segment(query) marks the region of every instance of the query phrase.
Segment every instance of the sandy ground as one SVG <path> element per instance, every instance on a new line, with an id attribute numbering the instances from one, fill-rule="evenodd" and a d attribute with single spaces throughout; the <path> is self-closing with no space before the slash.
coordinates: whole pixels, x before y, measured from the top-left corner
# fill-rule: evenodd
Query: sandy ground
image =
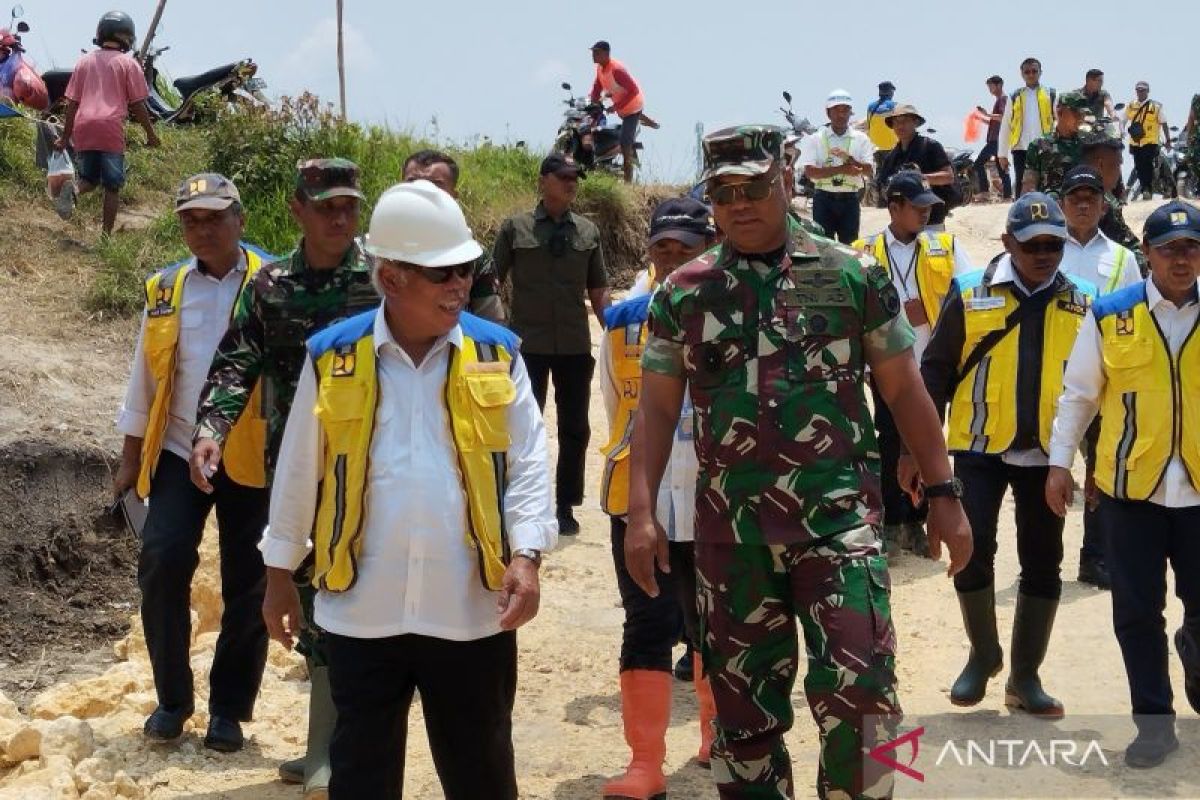
<path id="1" fill-rule="evenodd" d="M 307 686 L 301 661 L 274 645 L 255 720 L 245 728 L 250 740 L 244 752 L 225 757 L 199 747 L 205 719 L 201 713 L 178 748 L 151 748 L 141 739 L 140 726 L 155 701 L 143 650 L 136 634 L 115 648 L 123 661 L 95 678 L 54 687 L 17 713 L 0 703 L 0 746 L 14 726 L 44 728 L 47 722 L 29 722 L 28 714 L 48 719 L 67 713 L 87 718 L 95 739 L 91 758 L 73 768 L 60 756 L 46 753 L 0 775 L 0 798 L 87 797 L 218 798 L 268 800 L 299 798 L 299 790 L 276 781 L 275 765 L 302 751 Z M 608 521 L 596 506 L 601 460 L 595 451 L 589 457 L 589 497 L 581 512 L 582 535 L 564 540 L 543 566 L 542 613 L 520 633 L 520 685 L 515 714 L 515 743 L 522 796 L 534 800 L 579 800 L 597 798 L 605 776 L 620 771 L 628 757 L 621 735 L 617 672 L 621 620 L 611 563 Z M 969 711 L 951 707 L 946 694 L 968 651 L 953 590 L 942 565 L 905 554 L 893 564 L 895 622 L 899 638 L 898 674 L 909 726 L 923 725 L 936 736 L 979 737 L 1010 729 L 1011 716 L 1002 703 L 1002 674 L 983 703 Z M 1111 627 L 1109 594 L 1073 582 L 1081 533 L 1081 516 L 1074 511 L 1067 521 L 1063 603 L 1043 674 L 1046 686 L 1063 700 L 1070 716 L 1050 731 L 1094 730 L 1102 723 L 1080 715 L 1127 715 L 1128 701 L 1124 672 Z M 1182 749 L 1161 769 L 1137 775 L 1119 766 L 1127 730 L 1103 741 L 1110 768 L 1079 770 L 1061 764 L 1038 772 L 974 773 L 959 791 L 930 794 L 936 774 L 925 748 L 915 766 L 931 776 L 927 784 L 900 777 L 896 795 L 958 796 L 1137 797 L 1200 796 L 1192 767 L 1200 754 L 1200 725 L 1182 698 L 1182 673 L 1173 654 L 1170 667 L 1178 690 Z M 716 798 L 709 773 L 696 765 L 697 715 L 690 684 L 676 683 L 666 766 L 672 798 Z M 1006 206 L 982 205 L 956 211 L 950 225 L 980 267 L 997 250 Z M 193 653 L 200 688 L 211 653 L 218 610 L 210 535 L 195 592 L 199 635 Z M 812 796 L 818 740 L 800 689 L 796 691 L 797 724 L 787 737 L 796 768 L 797 797 Z M 1002 637 L 1006 642 L 1015 600 L 1016 563 L 1011 502 L 1002 513 L 996 584 Z M 409 741 L 406 798 L 441 798 L 417 710 L 413 711 Z M 598 390 L 592 404 L 593 446 L 602 443 L 607 427 Z M 119 385 L 110 385 L 92 412 L 107 418 L 118 399 Z M 1153 205 L 1137 203 L 1127 213 L 1136 230 Z M 864 212 L 864 233 L 883 227 L 882 211 Z M 1166 613 L 1169 632 L 1180 624 L 1179 604 L 1172 598 Z M 53 384 L 71 382 L 69 371 L 46 376 Z"/>

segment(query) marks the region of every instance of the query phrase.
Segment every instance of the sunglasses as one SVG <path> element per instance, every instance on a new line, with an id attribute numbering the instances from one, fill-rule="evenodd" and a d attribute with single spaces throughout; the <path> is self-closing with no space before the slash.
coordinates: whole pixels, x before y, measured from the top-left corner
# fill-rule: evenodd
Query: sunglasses
<path id="1" fill-rule="evenodd" d="M 775 175 L 768 175 L 754 180 L 732 184 L 721 185 L 709 190 L 708 195 L 713 204 L 723 206 L 732 204 L 737 201 L 739 197 L 751 202 L 756 202 L 764 200 L 772 194 L 775 186 Z"/>
<path id="2" fill-rule="evenodd" d="M 1062 253 L 1065 247 L 1065 240 L 1055 238 L 1041 241 L 1033 241 L 1020 243 L 1020 247 L 1025 253 L 1033 255 L 1044 254 L 1058 254 Z"/>
<path id="3" fill-rule="evenodd" d="M 452 274 L 462 279 L 473 276 L 474 262 L 466 262 L 460 264 L 437 268 L 412 265 L 404 265 L 409 269 L 420 274 L 428 282 L 434 284 L 442 284 L 448 282 Z"/>

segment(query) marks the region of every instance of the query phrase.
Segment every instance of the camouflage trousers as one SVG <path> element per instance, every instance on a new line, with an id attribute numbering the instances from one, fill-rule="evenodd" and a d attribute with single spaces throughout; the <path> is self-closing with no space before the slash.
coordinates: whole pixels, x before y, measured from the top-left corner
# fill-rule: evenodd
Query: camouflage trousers
<path id="1" fill-rule="evenodd" d="M 817 790 L 821 798 L 891 798 L 893 773 L 875 768 L 864 774 L 863 715 L 888 715 L 893 725 L 900 717 L 894 669 L 895 635 L 891 619 L 887 565 L 873 528 L 865 526 L 814 543 L 793 545 L 695 544 L 703 660 L 711 681 L 717 708 L 717 739 L 712 751 L 712 770 L 722 799 L 793 798 L 792 764 L 783 737 L 793 724 L 792 690 L 799 664 L 796 619 L 803 630 L 808 664 L 803 688 L 821 740 Z"/>

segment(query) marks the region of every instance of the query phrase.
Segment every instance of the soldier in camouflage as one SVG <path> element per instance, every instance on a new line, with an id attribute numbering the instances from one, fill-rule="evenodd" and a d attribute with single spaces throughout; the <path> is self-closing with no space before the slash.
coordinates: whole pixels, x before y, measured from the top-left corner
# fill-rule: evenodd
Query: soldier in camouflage
<path id="1" fill-rule="evenodd" d="M 229 328 L 219 346 L 200 397 L 191 463 L 192 480 L 202 491 L 212 491 L 208 479 L 216 470 L 226 437 L 250 400 L 252 389 L 261 376 L 261 403 L 266 425 L 266 470 L 270 481 L 301 369 L 306 359 L 305 340 L 336 321 L 377 306 L 380 301 L 371 283 L 368 259 L 356 238 L 363 195 L 360 189 L 358 166 L 346 159 L 314 159 L 298 164 L 296 191 L 288 204 L 304 235 L 298 247 L 285 258 L 261 268 L 239 296 Z M 306 617 L 298 648 L 307 658 L 312 681 L 308 749 L 305 760 L 288 762 L 279 769 L 284 780 L 306 782 L 306 791 L 319 789 L 328 784 L 328 747 L 334 720 L 320 630 L 312 623 L 311 563 L 306 562 L 295 575 Z"/>
<path id="2" fill-rule="evenodd" d="M 669 572 L 667 537 L 654 518 L 654 505 L 686 388 L 693 399 L 698 463 L 695 537 L 703 660 L 712 681 L 719 719 L 711 763 L 721 798 L 793 798 L 791 762 L 782 737 L 793 722 L 791 692 L 798 669 L 797 616 L 803 629 L 809 664 L 804 690 L 822 739 L 817 792 L 827 798 L 891 797 L 892 774 L 863 764 L 863 742 L 893 731 L 900 714 L 894 670 L 895 636 L 890 616 L 889 578 L 877 531 L 880 520 L 879 456 L 864 390 L 863 370 L 869 364 L 906 440 L 921 450 L 922 474 L 939 486 L 952 477 L 940 425 L 911 354 L 914 333 L 901 312 L 899 297 L 883 269 L 851 249 L 811 235 L 789 220 L 781 166 L 782 131 L 767 126 L 747 126 L 718 131 L 703 140 L 707 189 L 726 242 L 673 272 L 651 301 L 640 407 L 633 438 L 630 519 L 624 545 L 628 571 L 644 592 L 656 596 L 655 565 Z M 960 505 L 952 497 L 932 502 L 928 536 L 936 558 L 944 541 L 950 548 L 952 573 L 970 559 L 970 532 Z M 886 716 L 879 724 L 864 721 L 865 714 Z"/>
<path id="3" fill-rule="evenodd" d="M 1066 172 L 1082 161 L 1080 129 L 1089 130 L 1096 124 L 1087 117 L 1089 107 L 1087 99 L 1081 92 L 1073 91 L 1059 95 L 1057 102 L 1057 119 L 1055 129 L 1039 138 L 1028 146 L 1021 193 L 1036 191 L 1054 194 L 1056 196 Z"/>
<path id="4" fill-rule="evenodd" d="M 1148 264 L 1138 237 L 1127 224 L 1123 215 L 1124 202 L 1116 198 L 1115 191 L 1120 182 L 1124 145 L 1119 137 L 1114 136 L 1101 125 L 1081 134 L 1082 163 L 1092 167 L 1100 173 L 1105 189 L 1104 198 L 1107 209 L 1100 223 L 1100 229 L 1107 237 L 1131 250 L 1134 254 L 1143 278 L 1148 274 Z"/>

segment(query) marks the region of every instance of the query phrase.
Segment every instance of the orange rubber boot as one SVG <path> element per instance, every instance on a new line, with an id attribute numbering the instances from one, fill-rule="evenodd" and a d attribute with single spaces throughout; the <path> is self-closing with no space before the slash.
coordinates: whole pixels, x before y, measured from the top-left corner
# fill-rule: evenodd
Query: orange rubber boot
<path id="1" fill-rule="evenodd" d="M 697 698 L 701 736 L 701 743 L 697 758 L 699 765 L 706 768 L 710 767 L 711 751 L 715 738 L 716 708 L 711 686 L 708 678 L 704 675 L 701 657 L 699 653 L 695 653 L 693 657 L 693 681 Z"/>
<path id="2" fill-rule="evenodd" d="M 653 670 L 627 670 L 620 673 L 620 681 L 624 734 L 631 751 L 631 760 L 624 774 L 608 781 L 603 788 L 603 797 L 608 800 L 666 800 L 666 781 L 662 769 L 666 753 L 665 737 L 670 715 L 672 674 L 668 672 Z"/>

